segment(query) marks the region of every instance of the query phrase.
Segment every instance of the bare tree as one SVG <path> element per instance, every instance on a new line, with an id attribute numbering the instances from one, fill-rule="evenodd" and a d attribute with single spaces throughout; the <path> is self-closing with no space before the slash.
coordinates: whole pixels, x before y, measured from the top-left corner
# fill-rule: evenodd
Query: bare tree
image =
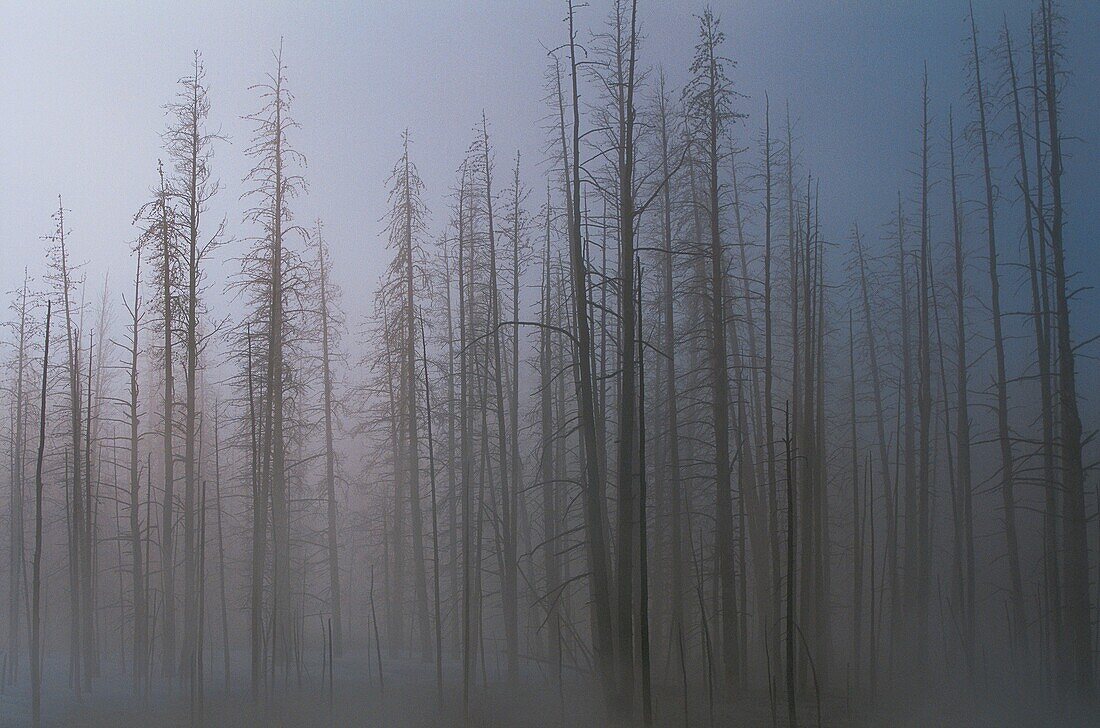
<path id="1" fill-rule="evenodd" d="M 32 561 L 31 656 L 32 706 L 32 724 L 37 728 L 41 725 L 42 665 L 41 598 L 43 537 L 43 463 L 45 454 L 47 389 L 49 362 L 49 349 L 52 308 L 52 300 L 47 300 L 43 351 L 42 378 L 39 405 L 39 439 L 36 462 L 35 477 L 35 543 Z"/>

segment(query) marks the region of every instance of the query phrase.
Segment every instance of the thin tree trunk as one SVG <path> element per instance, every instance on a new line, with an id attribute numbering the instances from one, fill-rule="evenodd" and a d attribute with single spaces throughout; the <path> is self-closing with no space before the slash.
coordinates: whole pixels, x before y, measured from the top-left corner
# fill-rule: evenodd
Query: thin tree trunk
<path id="1" fill-rule="evenodd" d="M 334 634 L 333 639 L 335 656 L 343 655 L 343 623 L 341 609 L 341 592 L 339 562 L 339 537 L 337 504 L 335 488 L 335 453 L 333 437 L 333 385 L 331 367 L 331 319 L 329 309 L 329 295 L 326 262 L 326 254 L 319 223 L 316 230 L 318 249 L 318 262 L 320 293 L 320 301 L 323 404 L 324 410 L 325 466 L 325 491 L 327 514 L 326 540 L 328 563 L 331 610 L 334 621 Z"/>
<path id="2" fill-rule="evenodd" d="M 895 511 L 890 471 L 889 445 L 885 429 L 885 419 L 881 377 L 878 359 L 877 337 L 874 332 L 866 265 L 860 232 L 857 226 L 854 233 L 859 263 L 861 298 L 866 341 L 875 407 L 876 432 L 878 443 L 880 475 L 883 485 L 887 532 L 884 558 L 887 563 L 884 576 L 891 576 L 888 586 L 892 601 L 890 629 L 891 639 L 893 639 L 895 605 L 899 604 L 899 586 L 897 582 L 897 543 L 896 522 L 892 515 Z"/>
<path id="3" fill-rule="evenodd" d="M 921 186 L 920 273 L 918 277 L 919 321 L 919 377 L 918 402 L 920 429 L 918 484 L 918 553 L 916 584 L 916 629 L 917 665 L 923 668 L 927 658 L 928 610 L 932 553 L 931 540 L 930 502 L 933 474 L 930 460 L 932 445 L 932 398 L 929 281 L 931 274 L 931 255 L 929 230 L 928 177 L 928 79 L 925 71 L 922 86 L 921 164 Z"/>
<path id="4" fill-rule="evenodd" d="M 993 345 L 995 356 L 995 372 L 997 431 L 1001 463 L 1000 477 L 1010 584 L 1010 596 L 1012 608 L 1012 629 L 1015 648 L 1020 650 L 1026 662 L 1028 655 L 1027 615 L 1025 607 L 1015 511 L 1016 507 L 1014 491 L 1016 475 L 1008 415 L 1008 400 L 1004 337 L 1002 330 L 1002 322 L 994 205 L 994 196 L 986 118 L 986 109 L 975 20 L 971 12 L 971 36 L 979 121 L 979 131 L 983 165 L 990 287 L 990 311 L 993 329 Z"/>
<path id="5" fill-rule="evenodd" d="M 559 91 L 559 120 L 566 186 L 569 191 L 568 220 L 571 281 L 576 337 L 575 343 L 577 395 L 585 472 L 584 477 L 584 514 L 592 614 L 593 644 L 597 668 L 605 694 L 610 698 L 615 694 L 614 661 L 610 591 L 610 572 L 604 528 L 604 485 L 598 459 L 599 446 L 594 403 L 593 373 L 590 365 L 592 348 L 588 308 L 587 277 L 585 266 L 584 243 L 581 236 L 581 175 L 579 74 L 573 0 L 567 0 L 568 6 L 572 122 L 571 127 L 571 153 L 566 141 L 564 98 Z"/>
<path id="6" fill-rule="evenodd" d="M 508 658 L 508 673 L 513 679 L 518 668 L 517 564 L 515 522 L 515 499 L 509 474 L 509 451 L 507 442 L 506 409 L 503 391 L 503 367 L 500 331 L 501 325 L 501 307 L 497 271 L 497 254 L 492 191 L 492 172 L 486 118 L 482 117 L 482 151 L 489 252 L 488 271 L 492 380 L 494 386 L 496 423 L 500 469 L 501 513 L 501 541 L 503 569 L 501 576 L 501 593 Z"/>
<path id="7" fill-rule="evenodd" d="M 215 505 L 218 546 L 219 574 L 219 596 L 221 611 L 224 692 L 227 696 L 231 694 L 230 650 L 228 620 L 228 610 L 226 592 L 225 553 L 222 506 L 222 498 L 220 482 L 220 416 L 218 402 L 215 400 L 215 419 L 214 426 L 215 448 Z"/>
<path id="8" fill-rule="evenodd" d="M 20 625 L 23 606 L 20 602 L 20 595 L 26 595 L 25 511 L 26 404 L 25 386 L 28 363 L 27 348 L 30 332 L 28 328 L 28 288 L 29 278 L 25 270 L 23 284 L 19 300 L 17 332 L 13 417 L 11 432 L 11 472 L 9 586 L 9 620 L 7 665 L 7 678 L 12 685 L 17 681 L 20 661 Z"/>
<path id="9" fill-rule="evenodd" d="M 952 199 L 952 227 L 953 231 L 956 333 L 956 447 L 958 488 L 961 496 L 963 534 L 965 549 L 965 583 L 962 608 L 964 616 L 964 647 L 967 656 L 968 674 L 973 677 L 976 642 L 976 568 L 975 564 L 969 399 L 969 364 L 967 350 L 965 299 L 965 258 L 962 234 L 962 223 L 958 199 L 953 118 L 949 118 L 951 195 Z"/>
<path id="10" fill-rule="evenodd" d="M 46 411 L 52 302 L 47 299 L 47 304 L 40 399 L 39 406 L 39 441 L 37 455 L 35 477 L 35 545 L 32 563 L 31 660 L 32 702 L 32 723 L 35 728 L 41 726 L 42 641 L 41 628 L 41 567 L 43 543 L 43 517 L 42 513 L 43 495 L 43 467 L 46 433 Z"/>
<path id="11" fill-rule="evenodd" d="M 144 570 L 141 538 L 139 448 L 140 443 L 139 382 L 138 375 L 140 326 L 142 318 L 140 293 L 141 273 L 140 248 L 137 252 L 137 259 L 133 297 L 131 304 L 130 359 L 130 390 L 128 419 L 129 429 L 129 509 L 130 543 L 132 562 L 133 618 L 133 690 L 136 696 L 142 689 L 142 682 L 147 674 L 147 620 L 146 588 L 143 582 Z"/>
<path id="12" fill-rule="evenodd" d="M 643 725 L 648 727 L 653 725 L 653 710 L 650 637 L 648 544 L 645 397 L 645 377 L 642 308 L 642 270 L 640 258 L 636 261 L 637 271 L 637 348 L 638 370 L 638 457 L 639 479 L 638 486 L 639 560 L 638 631 L 641 677 Z"/>
<path id="13" fill-rule="evenodd" d="M 1085 486 L 1082 459 L 1082 427 L 1078 409 L 1074 350 L 1071 337 L 1069 299 L 1063 237 L 1064 213 L 1062 198 L 1063 159 L 1061 149 L 1053 7 L 1050 0 L 1043 0 L 1044 43 L 1044 91 L 1048 125 L 1050 163 L 1049 180 L 1052 199 L 1050 242 L 1054 274 L 1058 376 L 1058 399 L 1060 418 L 1060 460 L 1062 473 L 1063 511 L 1063 530 L 1066 643 L 1072 649 L 1067 659 L 1071 664 L 1074 687 L 1078 694 L 1087 697 L 1095 691 L 1088 561 L 1087 520 L 1084 498 Z"/>
<path id="14" fill-rule="evenodd" d="M 862 540 L 862 522 L 860 517 L 858 437 L 857 420 L 855 358 L 855 342 L 853 316 L 849 310 L 850 423 L 851 427 L 852 474 L 853 561 L 852 671 L 856 693 L 859 693 L 862 679 L 863 609 L 864 546 Z"/>
<path id="15" fill-rule="evenodd" d="M 784 444 L 786 456 L 787 507 L 786 602 L 786 685 L 789 725 L 793 727 L 797 726 L 796 661 L 795 584 L 796 526 L 796 501 L 793 464 L 794 457 L 790 426 L 790 413 L 788 405 L 785 412 L 785 427 Z"/>
<path id="16" fill-rule="evenodd" d="M 434 622 L 435 626 L 435 660 L 438 701 L 438 707 L 442 712 L 444 699 L 443 690 L 442 630 L 440 594 L 439 539 L 438 513 L 431 401 L 431 388 L 429 376 L 423 318 L 420 319 L 420 327 L 425 393 L 426 418 L 429 454 L 429 466 L 433 551 Z"/>
<path id="17" fill-rule="evenodd" d="M 414 215 L 408 151 L 408 139 L 406 134 L 403 159 L 404 169 L 402 191 L 404 210 L 404 246 L 405 286 L 404 297 L 406 336 L 404 369 L 407 416 L 408 478 L 414 583 L 416 599 L 416 621 L 419 627 L 421 654 L 426 658 L 430 653 L 430 639 L 427 588 L 420 493 L 419 436 L 417 409 L 416 337 L 414 286 L 415 278 L 413 240 Z"/>

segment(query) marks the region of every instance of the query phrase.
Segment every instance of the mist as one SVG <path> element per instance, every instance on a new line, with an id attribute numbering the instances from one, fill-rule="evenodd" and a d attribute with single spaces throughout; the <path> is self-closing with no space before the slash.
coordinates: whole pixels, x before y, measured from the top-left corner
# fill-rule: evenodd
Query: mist
<path id="1" fill-rule="evenodd" d="M 0 138 L 0 406 L 0 605 L 0 725 L 179 726 L 1096 726 L 1100 641 L 1100 508 L 1095 427 L 1099 156 L 1089 134 L 1097 118 L 1098 8 L 1049 0 L 854 5 L 551 0 L 539 3 L 218 4 L 6 7 L 0 35 L 0 94 L 8 111 Z"/>

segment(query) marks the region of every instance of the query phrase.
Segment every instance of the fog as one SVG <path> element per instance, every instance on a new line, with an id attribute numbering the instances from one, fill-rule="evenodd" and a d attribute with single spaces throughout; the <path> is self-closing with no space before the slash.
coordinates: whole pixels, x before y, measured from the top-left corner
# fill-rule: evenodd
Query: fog
<path id="1" fill-rule="evenodd" d="M 0 441 L 7 463 L 0 476 L 0 725 L 758 726 L 1087 725 L 1094 721 L 1100 636 L 1100 487 L 1095 476 L 1097 253 L 1100 159 L 1094 141 L 1100 8 L 1048 0 L 851 4 L 552 2 L 5 5 L 0 23 L 0 292 Z"/>

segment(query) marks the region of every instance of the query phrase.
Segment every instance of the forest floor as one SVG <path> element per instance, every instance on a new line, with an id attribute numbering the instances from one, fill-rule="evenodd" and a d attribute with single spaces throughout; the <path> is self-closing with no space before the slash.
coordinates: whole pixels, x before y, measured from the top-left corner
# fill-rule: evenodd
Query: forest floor
<path id="1" fill-rule="evenodd" d="M 461 686 L 450 679 L 445 685 L 442 710 L 437 699 L 434 664 L 413 659 L 384 661 L 384 689 L 379 687 L 377 667 L 359 655 L 336 659 L 332 701 L 320 683 L 320 653 L 304 659 L 300 681 L 296 670 L 277 678 L 277 693 L 271 700 L 254 703 L 248 698 L 246 662 L 238 654 L 232 667 L 232 692 L 226 694 L 220 659 L 210 661 L 202 719 L 193 709 L 183 682 L 174 690 L 156 689 L 146 703 L 130 694 L 130 678 L 115 665 L 104 665 L 104 674 L 79 701 L 68 684 L 66 665 L 50 663 L 43 692 L 43 717 L 45 726 L 101 728 L 168 728 L 201 726 L 223 728 L 318 728 L 352 726 L 368 728 L 462 727 Z M 941 691 L 939 700 L 915 697 L 915 692 L 879 700 L 873 708 L 853 709 L 843 695 L 822 699 L 820 724 L 816 699 L 798 702 L 799 725 L 808 728 L 1086 728 L 1100 725 L 1100 712 L 1036 704 L 1017 695 L 1005 694 L 998 700 L 969 701 L 963 708 Z M 609 725 L 590 676 L 567 674 L 560 690 L 555 679 L 531 664 L 518 684 L 511 686 L 490 665 L 487 677 L 479 670 L 471 691 L 469 725 L 487 728 L 601 728 Z M 749 694 L 734 702 L 716 701 L 711 715 L 706 694 L 693 695 L 690 713 L 686 717 L 679 692 L 657 695 L 655 725 L 742 728 L 787 727 L 786 703 L 778 705 L 774 724 L 767 694 Z M 29 687 L 24 680 L 0 693 L 0 726 L 30 726 Z M 462 666 L 448 661 L 444 674 L 453 678 Z"/>

